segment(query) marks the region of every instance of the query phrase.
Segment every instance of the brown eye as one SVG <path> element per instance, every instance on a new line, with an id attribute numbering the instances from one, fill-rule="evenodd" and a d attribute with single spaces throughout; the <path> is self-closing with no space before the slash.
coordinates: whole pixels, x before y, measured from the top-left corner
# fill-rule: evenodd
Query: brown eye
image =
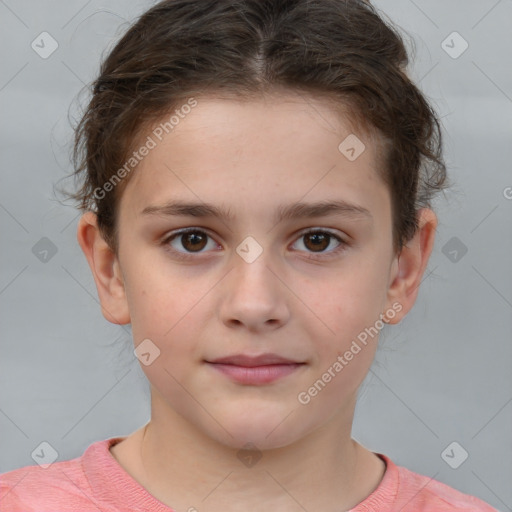
<path id="1" fill-rule="evenodd" d="M 193 228 L 189 228 L 173 233 L 160 243 L 175 257 L 181 259 L 187 259 L 196 258 L 192 255 L 197 254 L 208 253 L 208 244 L 210 240 L 213 245 L 209 249 L 218 249 L 219 247 L 211 236 L 204 230 Z M 307 259 L 324 259 L 336 256 L 350 245 L 338 236 L 325 230 L 318 230 L 310 230 L 302 233 L 295 243 L 302 242 L 303 248 L 299 248 L 299 251 L 308 254 Z M 333 247 L 329 248 L 334 240 L 338 244 Z"/>
<path id="2" fill-rule="evenodd" d="M 183 247 L 189 251 L 193 252 L 202 250 L 205 247 L 208 235 L 199 231 L 194 231 L 181 234 L 180 240 Z"/>
<path id="3" fill-rule="evenodd" d="M 308 259 L 316 259 L 318 260 L 336 256 L 347 248 L 348 244 L 340 237 L 328 231 L 316 229 L 318 230 L 310 230 L 302 233 L 295 244 L 300 243 L 304 246 L 304 249 L 299 248 L 301 252 L 306 252 Z M 338 244 L 333 247 L 328 249 L 332 244 L 333 239 Z"/>
<path id="4" fill-rule="evenodd" d="M 306 241 L 305 246 L 314 251 L 322 251 L 326 249 L 329 245 L 332 235 L 320 232 L 312 232 L 303 236 Z"/>
<path id="5" fill-rule="evenodd" d="M 199 229 L 191 228 L 189 229 L 185 229 L 175 233 L 166 238 L 162 243 L 169 250 L 177 256 L 185 257 L 192 254 L 206 252 L 204 250 L 207 246 L 210 239 L 214 247 L 217 247 L 213 240 L 205 231 Z"/>

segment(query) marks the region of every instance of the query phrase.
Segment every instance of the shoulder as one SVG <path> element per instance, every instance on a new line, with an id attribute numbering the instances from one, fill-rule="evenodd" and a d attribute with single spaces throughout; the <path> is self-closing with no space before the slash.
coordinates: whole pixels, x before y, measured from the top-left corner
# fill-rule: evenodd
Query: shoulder
<path id="1" fill-rule="evenodd" d="M 12 512 L 22 511 L 26 512 L 40 510 L 43 506 L 46 511 L 55 506 L 55 510 L 78 502 L 81 506 L 85 506 L 84 496 L 80 491 L 80 485 L 83 486 L 84 477 L 81 471 L 79 458 L 67 461 L 57 462 L 46 468 L 35 465 L 23 467 L 0 475 L 0 498 L 1 510 L 8 510 Z"/>
<path id="2" fill-rule="evenodd" d="M 38 512 L 54 510 L 81 511 L 97 511 L 94 494 L 83 466 L 84 456 L 93 452 L 100 453 L 108 450 L 108 439 L 91 444 L 82 456 L 68 460 L 55 462 L 46 467 L 37 465 L 27 466 L 0 474 L 0 510 L 12 512 Z"/>
<path id="3" fill-rule="evenodd" d="M 416 473 L 402 466 L 398 466 L 387 456 L 378 454 L 386 463 L 387 467 L 385 475 L 380 485 L 369 498 L 380 499 L 385 503 L 391 505 L 389 511 L 398 509 L 404 512 L 442 512 L 446 511 L 469 512 L 496 512 L 498 511 L 477 497 L 463 493 L 449 486 L 430 477 Z"/>

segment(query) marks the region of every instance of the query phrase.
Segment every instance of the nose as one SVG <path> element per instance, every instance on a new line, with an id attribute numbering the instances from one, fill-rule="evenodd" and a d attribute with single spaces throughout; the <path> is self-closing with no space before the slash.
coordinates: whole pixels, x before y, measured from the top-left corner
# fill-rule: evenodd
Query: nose
<path id="1" fill-rule="evenodd" d="M 252 332 L 265 332 L 279 328 L 286 324 L 290 317 L 289 301 L 291 297 L 291 293 L 286 286 L 284 276 L 270 266 L 270 262 L 265 251 L 254 261 L 250 262 L 235 254 L 233 268 L 223 281 L 223 286 L 221 290 L 221 303 L 219 311 L 221 321 L 230 328 L 244 328 Z M 275 263 L 272 267 L 278 267 Z"/>

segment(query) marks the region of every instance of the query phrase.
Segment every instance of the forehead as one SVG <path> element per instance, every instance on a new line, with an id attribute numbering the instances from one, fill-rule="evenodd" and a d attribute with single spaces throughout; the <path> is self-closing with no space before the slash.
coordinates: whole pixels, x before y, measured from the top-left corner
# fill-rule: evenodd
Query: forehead
<path id="1" fill-rule="evenodd" d="M 378 139 L 367 132 L 357 131 L 351 118 L 327 99 L 294 93 L 269 95 L 245 100 L 215 96 L 197 96 L 195 107 L 178 111 L 171 123 L 171 114 L 164 116 L 145 130 L 139 140 L 142 144 L 150 139 L 152 148 L 137 166 L 122 196 L 121 204 L 130 205 L 129 211 L 139 213 L 150 204 L 162 203 L 176 197 L 226 204 L 234 203 L 245 210 L 258 204 L 263 211 L 272 205 L 305 199 L 318 200 L 339 192 L 344 199 L 368 204 L 387 191 L 379 176 Z"/>

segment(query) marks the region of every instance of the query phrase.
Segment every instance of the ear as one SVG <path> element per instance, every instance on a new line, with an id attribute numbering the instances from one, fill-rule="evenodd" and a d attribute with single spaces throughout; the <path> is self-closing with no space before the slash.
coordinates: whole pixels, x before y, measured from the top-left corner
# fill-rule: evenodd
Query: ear
<path id="1" fill-rule="evenodd" d="M 393 262 L 390 277 L 390 284 L 387 295 L 387 307 L 396 310 L 397 314 L 393 318 L 387 317 L 387 323 L 394 324 L 399 323 L 412 308 L 416 300 L 420 284 L 433 248 L 437 223 L 437 217 L 431 209 L 425 208 L 420 210 L 418 222 L 419 228 L 414 236 L 401 250 Z M 397 307 L 392 308 L 392 304 L 401 304 L 401 310 Z"/>
<path id="2" fill-rule="evenodd" d="M 128 304 L 125 293 L 124 282 L 118 259 L 101 235 L 97 223 L 97 217 L 93 212 L 87 211 L 80 219 L 77 230 L 77 239 L 86 257 L 94 277 L 101 305 L 103 315 L 109 322 L 117 324 L 126 324 L 130 323 Z"/>

